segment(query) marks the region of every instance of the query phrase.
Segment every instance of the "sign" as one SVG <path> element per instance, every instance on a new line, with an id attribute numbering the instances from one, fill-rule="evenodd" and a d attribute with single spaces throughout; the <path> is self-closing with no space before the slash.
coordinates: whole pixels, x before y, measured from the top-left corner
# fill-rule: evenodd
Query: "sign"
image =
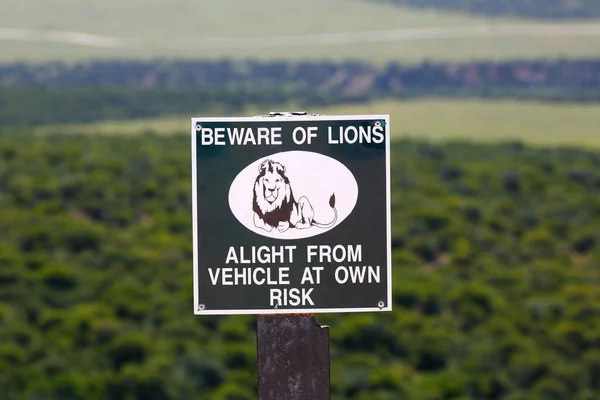
<path id="1" fill-rule="evenodd" d="M 192 118 L 193 237 L 194 259 L 194 314 L 202 315 L 391 311 L 390 139 L 389 115 L 345 116 L 280 115 L 244 118 Z"/>

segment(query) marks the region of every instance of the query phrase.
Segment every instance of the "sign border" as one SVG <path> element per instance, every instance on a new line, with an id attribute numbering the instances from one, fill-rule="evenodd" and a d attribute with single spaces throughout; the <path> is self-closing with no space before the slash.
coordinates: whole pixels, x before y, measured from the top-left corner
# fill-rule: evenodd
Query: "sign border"
<path id="1" fill-rule="evenodd" d="M 339 313 L 377 312 L 392 311 L 392 262 L 391 239 L 391 180 L 390 171 L 391 167 L 390 156 L 391 135 L 389 114 L 332 115 L 310 114 L 302 114 L 298 115 L 276 115 L 272 116 L 264 115 L 249 117 L 191 117 L 191 146 L 192 188 L 192 220 L 193 260 L 193 309 L 194 315 L 257 315 Z M 313 308 L 279 309 L 275 308 L 263 309 L 223 310 L 199 309 L 198 251 L 197 188 L 197 169 L 196 134 L 195 125 L 199 122 L 290 122 L 325 121 L 371 120 L 380 119 L 386 120 L 386 130 L 387 136 L 385 153 L 386 161 L 386 206 L 387 286 L 388 295 L 385 307 L 341 308 Z"/>

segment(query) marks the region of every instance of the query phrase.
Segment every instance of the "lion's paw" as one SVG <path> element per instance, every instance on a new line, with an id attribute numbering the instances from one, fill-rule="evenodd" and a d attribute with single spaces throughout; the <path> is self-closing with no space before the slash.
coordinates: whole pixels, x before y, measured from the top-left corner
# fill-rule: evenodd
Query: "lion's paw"
<path id="1" fill-rule="evenodd" d="M 290 226 L 289 222 L 285 221 L 283 222 L 279 222 L 278 227 L 279 232 L 284 232 L 288 230 Z"/>
<path id="2" fill-rule="evenodd" d="M 266 224 L 260 227 L 260 228 L 264 229 L 267 232 L 271 232 L 273 228 L 272 227 L 272 226 Z"/>
<path id="3" fill-rule="evenodd" d="M 311 225 L 308 223 L 298 223 L 297 225 L 296 223 L 296 228 L 299 229 L 306 229 L 310 228 Z"/>

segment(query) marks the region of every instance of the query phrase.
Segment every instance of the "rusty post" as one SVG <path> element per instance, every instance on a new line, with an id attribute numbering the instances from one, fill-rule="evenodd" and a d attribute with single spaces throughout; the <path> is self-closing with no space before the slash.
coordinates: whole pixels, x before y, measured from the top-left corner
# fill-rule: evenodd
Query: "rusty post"
<path id="1" fill-rule="evenodd" d="M 257 348 L 258 380 L 258 400 L 330 400 L 330 367 L 329 328 L 318 324 L 313 314 L 281 314 L 277 315 L 257 315 Z"/>

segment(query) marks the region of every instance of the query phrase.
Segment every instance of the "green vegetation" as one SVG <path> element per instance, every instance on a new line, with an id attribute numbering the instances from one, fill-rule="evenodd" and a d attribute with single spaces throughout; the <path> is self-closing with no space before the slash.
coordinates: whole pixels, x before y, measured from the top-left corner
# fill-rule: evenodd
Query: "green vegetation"
<path id="1" fill-rule="evenodd" d="M 405 6 L 409 6 L 421 8 L 431 8 L 439 10 L 456 11 L 464 11 L 469 13 L 493 16 L 501 16 L 503 15 L 545 19 L 588 19 L 600 17 L 600 1 L 594 0 L 492 0 L 378 0 Z"/>
<path id="2" fill-rule="evenodd" d="M 0 130 L 20 126 L 33 126 L 115 120 L 122 120 L 194 113 L 201 109 L 204 113 L 227 112 L 240 112 L 250 106 L 265 109 L 293 103 L 301 108 L 312 108 L 385 99 L 408 99 L 433 97 L 463 99 L 473 98 L 589 102 L 600 102 L 600 60 L 552 60 L 466 63 L 462 64 L 424 63 L 414 66 L 391 63 L 383 67 L 348 61 L 340 63 L 280 62 L 266 63 L 221 61 L 215 62 L 160 61 L 142 62 L 130 60 L 126 62 L 94 62 L 73 66 L 56 63 L 37 65 L 12 64 L 0 67 Z"/>
<path id="3" fill-rule="evenodd" d="M 502 59 L 552 57 L 592 57 L 600 55 L 597 26 L 588 34 L 577 34 L 571 23 L 553 26 L 548 29 L 535 26 L 524 29 L 510 24 L 533 23 L 537 21 L 511 18 L 494 19 L 493 23 L 486 17 L 400 7 L 389 3 L 360 0 L 256 0 L 250 1 L 228 0 L 173 0 L 169 1 L 115 0 L 96 1 L 58 0 L 4 0 L 0 19 L 0 38 L 14 38 L 1 43 L 0 62 L 121 58 L 181 57 L 211 59 L 219 58 L 298 59 L 339 59 L 358 58 L 375 62 L 400 60 L 413 62 L 425 60 Z M 82 37 L 68 32 L 80 32 L 103 37 Z M 492 27 L 491 32 L 481 32 L 481 25 Z M 1 28 L 19 28 L 27 31 L 5 31 Z M 322 35 L 330 33 L 345 33 L 344 37 Z"/>
<path id="4" fill-rule="evenodd" d="M 452 139 L 492 142 L 500 140 L 518 140 L 534 146 L 562 145 L 600 148 L 600 136 L 597 131 L 600 126 L 600 104 L 541 103 L 518 101 L 426 99 L 420 100 L 400 101 L 396 100 L 378 101 L 350 105 L 319 107 L 309 107 L 306 111 L 329 115 L 390 113 L 392 119 L 394 138 L 410 138 L 444 141 Z M 233 115 L 224 111 L 206 112 L 199 108 L 195 113 L 171 117 L 122 121 L 105 121 L 96 123 L 44 126 L 32 130 L 38 134 L 60 133 L 64 134 L 125 135 L 144 133 L 166 134 L 177 133 L 190 134 L 190 116 L 222 116 Z M 254 107 L 246 109 L 235 114 L 249 116 L 262 114 L 272 111 L 280 111 L 299 110 L 304 108 L 290 104 L 288 107 L 262 108 Z"/>
<path id="5" fill-rule="evenodd" d="M 583 104 L 563 103 L 549 104 L 521 101 L 450 100 L 385 101 L 325 108 L 321 113 L 330 114 L 352 114 L 391 113 L 395 138 L 432 139 L 436 141 L 445 141 L 454 139 L 481 142 L 493 142 L 513 140 L 537 146 L 550 146 L 561 145 L 581 147 L 591 146 L 600 149 L 600 104 Z M 321 112 L 321 108 L 314 111 Z"/>
<path id="6" fill-rule="evenodd" d="M 524 399 L 533 400 L 566 399 L 593 400 L 600 389 L 600 252 L 598 227 L 600 223 L 600 153 L 561 149 L 532 149 L 519 144 L 481 145 L 455 143 L 444 146 L 403 141 L 394 143 L 392 152 L 393 212 L 394 311 L 386 314 L 320 315 L 319 322 L 331 325 L 332 381 L 334 399 Z M 254 317 L 196 317 L 192 315 L 192 264 L 189 136 L 37 136 L 0 135 L 0 386 L 3 400 L 29 399 L 70 400 L 256 399 Z"/>

